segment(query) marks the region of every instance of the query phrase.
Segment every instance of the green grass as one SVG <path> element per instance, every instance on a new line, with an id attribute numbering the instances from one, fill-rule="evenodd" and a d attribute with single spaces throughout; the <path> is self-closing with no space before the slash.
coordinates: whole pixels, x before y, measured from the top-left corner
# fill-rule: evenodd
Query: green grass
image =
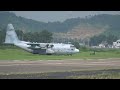
<path id="1" fill-rule="evenodd" d="M 108 73 L 105 73 L 93 75 L 88 75 L 74 76 L 70 76 L 66 78 L 73 79 L 120 79 L 120 73 L 119 72 L 117 73 L 110 73 L 112 74 Z"/>
<path id="2" fill-rule="evenodd" d="M 58 55 L 45 55 L 33 54 L 20 49 L 14 48 L 12 49 L 0 49 L 0 60 L 56 60 L 71 59 L 98 59 L 113 58 L 120 58 L 120 50 L 101 51 L 95 53 L 97 54 L 94 55 L 90 55 L 91 51 L 81 51 L 80 53 L 72 55 L 73 56 Z"/>

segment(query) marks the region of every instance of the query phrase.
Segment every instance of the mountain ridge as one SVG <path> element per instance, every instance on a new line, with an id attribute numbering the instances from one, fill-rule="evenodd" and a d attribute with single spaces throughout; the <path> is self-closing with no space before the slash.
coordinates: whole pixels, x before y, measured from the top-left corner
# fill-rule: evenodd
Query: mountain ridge
<path id="1" fill-rule="evenodd" d="M 96 15 L 89 17 L 83 18 L 77 17 L 79 18 L 74 18 L 68 19 L 63 22 L 58 22 L 60 21 L 55 22 L 51 22 L 45 23 L 46 22 L 37 21 L 30 19 L 25 18 L 20 16 L 16 16 L 13 12 L 1 11 L 0 12 L 0 29 L 5 29 L 8 23 L 12 23 L 14 26 L 16 30 L 22 30 L 24 32 L 39 32 L 43 30 L 49 30 L 47 31 L 56 33 L 54 35 L 55 38 L 59 37 L 64 38 L 69 38 L 73 39 L 77 38 L 78 39 L 91 37 L 95 35 L 101 34 L 105 32 L 107 34 L 111 32 L 113 34 L 119 32 L 120 32 L 120 15 L 114 15 L 104 14 Z M 118 34 L 119 36 L 120 34 L 120 33 Z"/>

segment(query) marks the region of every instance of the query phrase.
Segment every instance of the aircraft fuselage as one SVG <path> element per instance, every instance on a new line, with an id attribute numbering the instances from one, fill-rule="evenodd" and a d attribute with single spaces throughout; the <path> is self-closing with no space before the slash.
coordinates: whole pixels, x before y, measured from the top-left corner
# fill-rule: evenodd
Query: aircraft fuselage
<path id="1" fill-rule="evenodd" d="M 76 49 L 77 48 L 73 46 L 75 45 L 69 44 L 54 43 L 33 43 L 24 41 L 20 41 L 18 38 L 14 28 L 12 24 L 8 24 L 7 29 L 5 41 L 5 43 L 9 44 L 13 44 L 25 50 L 34 54 L 72 54 L 80 52 L 78 51 L 80 50 Z"/>

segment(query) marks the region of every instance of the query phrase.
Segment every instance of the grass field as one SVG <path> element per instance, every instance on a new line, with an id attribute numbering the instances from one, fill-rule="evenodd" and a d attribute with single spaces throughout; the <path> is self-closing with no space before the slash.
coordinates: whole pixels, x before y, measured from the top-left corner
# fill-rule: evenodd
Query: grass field
<path id="1" fill-rule="evenodd" d="M 80 51 L 80 53 L 72 55 L 73 56 L 58 55 L 46 55 L 32 54 L 23 50 L 16 48 L 12 48 L 14 49 L 0 49 L 0 60 L 56 60 L 71 59 L 98 59 L 113 58 L 120 58 L 120 50 L 112 50 L 102 51 L 96 52 L 96 53 L 95 55 L 91 55 L 91 53 L 90 55 L 91 51 L 83 51 L 85 50 Z"/>
<path id="2" fill-rule="evenodd" d="M 102 73 L 102 74 L 91 75 L 87 75 L 75 76 L 70 76 L 66 78 L 75 79 L 120 79 L 120 73 L 116 73 L 110 74 L 106 73 Z"/>
<path id="3" fill-rule="evenodd" d="M 0 74 L 0 79 L 120 79 L 120 69 L 109 69 L 107 70 L 99 70 L 95 71 L 97 70 L 87 71 L 79 71 L 63 72 L 54 72 L 38 73 L 26 73 L 10 74 Z"/>

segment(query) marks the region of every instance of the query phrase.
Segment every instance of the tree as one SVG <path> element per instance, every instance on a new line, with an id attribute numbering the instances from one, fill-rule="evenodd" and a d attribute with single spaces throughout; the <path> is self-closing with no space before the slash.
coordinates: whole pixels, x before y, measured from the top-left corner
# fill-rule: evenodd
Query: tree
<path id="1" fill-rule="evenodd" d="M 103 42 L 105 42 L 111 45 L 114 43 L 112 42 L 114 42 L 119 38 L 116 36 L 111 34 L 105 35 L 104 35 L 100 34 L 102 35 L 92 37 L 91 39 L 90 37 L 90 42 L 91 46 L 94 45 L 96 46 L 97 45 Z"/>
<path id="2" fill-rule="evenodd" d="M 101 34 L 102 35 L 96 36 L 94 36 L 90 38 L 90 45 L 92 46 L 96 45 L 95 46 L 100 44 L 102 42 L 107 40 L 107 37 L 106 36 Z"/>
<path id="3" fill-rule="evenodd" d="M 48 43 L 52 41 L 53 37 L 52 36 L 53 34 L 52 33 L 47 31 L 48 30 L 43 30 L 42 32 L 41 30 L 40 36 L 41 37 L 39 37 L 42 43 Z"/>
<path id="4" fill-rule="evenodd" d="M 72 43 L 78 50 L 80 47 L 80 46 L 78 42 L 72 42 Z"/>
<path id="5" fill-rule="evenodd" d="M 112 45 L 114 41 L 115 42 L 118 38 L 118 37 L 110 34 L 107 38 L 107 40 L 108 44 Z"/>
<path id="6" fill-rule="evenodd" d="M 5 31 L 1 30 L 0 31 L 0 45 L 4 43 L 5 39 Z"/>
<path id="7" fill-rule="evenodd" d="M 33 42 L 33 38 L 34 38 L 32 33 L 30 32 L 28 32 L 24 34 L 24 39 L 23 37 L 24 41 L 29 41 Z"/>
<path id="8" fill-rule="evenodd" d="M 23 34 L 24 34 L 22 30 L 16 30 L 17 35 L 20 40 L 23 40 Z"/>

